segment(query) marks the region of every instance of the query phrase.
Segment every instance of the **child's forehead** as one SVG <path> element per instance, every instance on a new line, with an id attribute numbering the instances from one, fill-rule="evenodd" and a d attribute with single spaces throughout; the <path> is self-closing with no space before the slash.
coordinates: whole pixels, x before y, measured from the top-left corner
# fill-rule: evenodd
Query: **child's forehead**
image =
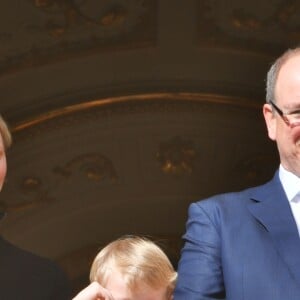
<path id="1" fill-rule="evenodd" d="M 167 287 L 163 287 L 155 288 L 150 286 L 141 280 L 138 280 L 133 286 L 129 287 L 126 279 L 126 275 L 123 275 L 119 270 L 115 270 L 115 272 L 112 272 L 108 278 L 106 287 L 112 294 L 115 300 L 166 300 L 167 291 Z"/>

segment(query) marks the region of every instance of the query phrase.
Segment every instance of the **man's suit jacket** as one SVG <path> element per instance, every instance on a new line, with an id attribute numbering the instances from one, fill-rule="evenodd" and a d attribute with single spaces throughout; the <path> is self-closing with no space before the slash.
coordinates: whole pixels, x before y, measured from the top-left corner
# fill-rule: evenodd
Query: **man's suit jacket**
<path id="1" fill-rule="evenodd" d="M 0 237 L 0 300 L 66 300 L 70 299 L 70 289 L 69 284 L 65 275 L 54 263 L 47 259 L 45 259 L 23 250 L 17 247 Z"/>
<path id="2" fill-rule="evenodd" d="M 300 240 L 296 225 L 286 196 L 278 176 L 278 171 L 272 180 L 264 185 L 239 192 L 218 195 L 206 200 L 191 204 L 189 210 L 189 214 L 184 237 L 185 241 L 178 267 L 178 281 L 175 291 L 174 300 L 193 300 L 216 299 L 239 300 L 300 300 Z"/>

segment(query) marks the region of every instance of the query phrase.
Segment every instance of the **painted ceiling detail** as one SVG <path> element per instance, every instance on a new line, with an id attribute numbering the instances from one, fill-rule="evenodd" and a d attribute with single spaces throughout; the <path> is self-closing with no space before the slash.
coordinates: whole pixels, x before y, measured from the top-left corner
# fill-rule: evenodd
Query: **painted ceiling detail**
<path id="1" fill-rule="evenodd" d="M 49 182 L 45 183 L 42 179 L 35 176 L 27 176 L 19 180 L 20 184 L 19 188 L 22 195 L 22 200 L 18 199 L 14 199 L 14 201 L 0 201 L 0 211 L 4 211 L 10 213 L 20 212 L 34 208 L 41 205 L 45 205 L 57 200 L 55 196 L 55 189 L 64 184 L 65 184 L 65 180 L 69 179 L 77 173 L 86 178 L 92 182 L 103 183 L 103 182 L 111 184 L 116 182 L 118 178 L 117 173 L 113 164 L 108 158 L 100 154 L 94 153 L 89 153 L 75 157 L 64 165 L 63 166 L 54 168 L 53 172 L 54 176 Z"/>
<path id="2" fill-rule="evenodd" d="M 45 186 L 40 179 L 34 176 L 29 176 L 20 180 L 20 187 L 24 200 L 20 201 L 17 200 L 12 202 L 9 202 L 1 200 L 0 203 L 0 210 L 7 212 L 8 214 L 26 211 L 30 209 L 36 208 L 41 205 L 46 205 L 56 200 L 51 197 L 49 191 Z"/>
<path id="3" fill-rule="evenodd" d="M 85 176 L 88 180 L 98 182 L 106 180 L 110 182 L 115 182 L 118 177 L 117 173 L 113 164 L 108 158 L 100 154 L 93 153 L 91 154 L 87 154 L 81 155 L 71 160 L 61 167 L 57 167 L 53 170 L 55 174 L 63 176 L 64 178 L 68 178 L 74 174 L 75 172 L 79 172 Z"/>
<path id="4" fill-rule="evenodd" d="M 261 1 L 255 5 L 251 2 L 247 2 L 235 0 L 230 2 L 230 6 L 226 1 L 203 0 L 198 2 L 198 38 L 201 45 L 208 45 L 216 47 L 228 47 L 234 49 L 271 52 L 270 45 L 276 48 L 272 50 L 298 44 L 300 36 L 300 2 L 295 0 L 289 1 L 282 0 L 270 1 Z"/>
<path id="5" fill-rule="evenodd" d="M 142 47 L 153 45 L 156 32 L 156 0 L 109 0 L 105 1 L 91 0 L 28 0 L 22 2 L 14 19 L 5 24 L 0 31 L 0 39 L 2 43 L 0 49 L 0 72 L 16 71 L 23 68 L 35 66 L 58 60 L 67 59 L 75 55 L 90 54 L 105 50 L 112 50 Z"/>
<path id="6" fill-rule="evenodd" d="M 92 34 L 103 38 L 107 38 L 111 36 L 116 36 L 131 31 L 139 24 L 140 20 L 146 12 L 145 1 L 138 0 L 122 1 L 103 1 L 99 4 L 99 0 L 86 0 L 82 1 L 74 0 L 32 0 L 33 3 L 36 8 L 45 15 L 45 29 L 49 32 L 51 36 L 58 38 L 64 34 L 69 34 L 70 36 L 81 28 L 86 31 L 91 30 Z"/>
<path id="7" fill-rule="evenodd" d="M 177 175 L 191 174 L 193 170 L 194 165 L 194 161 L 196 157 L 197 152 L 192 141 L 187 140 L 177 136 L 168 141 L 162 142 L 159 146 L 159 150 L 157 153 L 157 160 L 159 163 L 162 172 L 166 174 Z"/>

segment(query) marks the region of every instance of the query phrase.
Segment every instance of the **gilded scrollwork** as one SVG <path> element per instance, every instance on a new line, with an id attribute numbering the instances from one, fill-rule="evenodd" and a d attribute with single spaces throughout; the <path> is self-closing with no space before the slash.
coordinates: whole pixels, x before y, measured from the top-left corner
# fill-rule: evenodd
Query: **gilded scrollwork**
<path id="1" fill-rule="evenodd" d="M 98 182 L 102 181 L 107 180 L 111 182 L 115 182 L 118 177 L 113 164 L 108 158 L 103 155 L 95 153 L 87 154 L 78 156 L 68 162 L 63 166 L 54 168 L 54 173 L 63 176 L 64 178 L 68 178 L 76 172 L 83 174 L 88 180 Z"/>
<path id="2" fill-rule="evenodd" d="M 66 179 L 70 178 L 78 173 L 92 182 L 107 182 L 112 183 L 116 182 L 118 178 L 117 173 L 112 162 L 106 157 L 100 154 L 95 153 L 91 154 L 86 154 L 77 156 L 62 166 L 54 168 L 51 181 L 55 182 L 56 188 L 61 184 L 64 184 Z M 0 201 L 0 213 L 3 212 L 11 213 L 18 212 L 34 208 L 57 200 L 53 195 L 52 197 L 48 184 L 43 183 L 42 179 L 35 176 L 28 176 L 21 179 L 19 185 L 22 195 L 23 200 L 11 203 L 7 203 L 3 201 Z"/>
<path id="3" fill-rule="evenodd" d="M 22 2 L 20 17 L 17 22 L 12 21 L 11 28 L 9 24 L 0 29 L 0 40 L 2 44 L 0 51 L 0 73 L 13 72 L 21 69 L 67 59 L 71 56 L 79 56 L 87 54 L 96 53 L 100 51 L 129 49 L 152 46 L 156 43 L 156 28 L 157 0 L 107 0 L 103 1 L 93 0 L 27 0 Z"/>
<path id="4" fill-rule="evenodd" d="M 29 176 L 20 180 L 19 184 L 23 195 L 24 200 L 20 201 L 17 201 L 13 203 L 7 203 L 3 201 L 0 201 L 0 211 L 4 211 L 8 213 L 13 213 L 22 211 L 34 208 L 47 203 L 54 201 L 55 199 L 50 196 L 47 190 L 40 179 L 34 176 Z"/>
<path id="5" fill-rule="evenodd" d="M 50 34 L 54 37 L 59 37 L 70 32 L 78 26 L 88 28 L 95 31 L 95 36 L 100 29 L 106 36 L 118 34 L 125 31 L 130 31 L 139 21 L 145 11 L 145 1 L 140 0 L 128 1 L 108 1 L 88 0 L 30 0 L 37 9 L 46 14 L 48 20 L 45 24 L 45 27 Z"/>
<path id="6" fill-rule="evenodd" d="M 236 49 L 261 50 L 270 51 L 270 44 L 277 52 L 279 47 L 291 46 L 293 43 L 298 44 L 300 33 L 300 24 L 299 20 L 300 12 L 300 2 L 295 0 L 289 1 L 279 0 L 275 2 L 264 2 L 258 6 L 253 4 L 253 2 L 242 2 L 234 1 L 229 7 L 226 2 L 206 0 L 198 3 L 198 22 L 199 42 L 202 44 L 209 44 L 213 46 L 220 46 L 231 47 Z"/>
<path id="7" fill-rule="evenodd" d="M 189 141 L 177 136 L 166 142 L 162 142 L 159 146 L 159 149 L 156 156 L 160 166 L 161 171 L 166 174 L 179 175 L 188 174 L 192 173 L 194 166 L 194 161 L 196 157 L 196 150 L 194 145 L 192 141 Z"/>

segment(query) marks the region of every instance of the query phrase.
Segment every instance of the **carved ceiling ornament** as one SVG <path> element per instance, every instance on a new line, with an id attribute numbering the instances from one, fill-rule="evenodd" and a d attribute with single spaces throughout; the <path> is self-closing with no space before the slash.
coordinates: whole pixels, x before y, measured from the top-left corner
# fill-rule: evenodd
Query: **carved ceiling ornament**
<path id="1" fill-rule="evenodd" d="M 35 208 L 41 205 L 45 205 L 46 204 L 54 201 L 55 199 L 49 196 L 49 192 L 45 187 L 39 178 L 35 176 L 30 176 L 21 179 L 19 183 L 22 192 L 26 199 L 25 201 L 19 201 L 12 203 L 7 203 L 3 201 L 0 201 L 0 211 L 4 211 L 7 213 L 12 213 L 19 212 Z"/>
<path id="2" fill-rule="evenodd" d="M 46 27 L 50 34 L 55 37 L 58 37 L 63 34 L 66 34 L 77 26 L 87 26 L 91 29 L 93 29 L 101 30 L 103 35 L 118 35 L 123 32 L 128 32 L 139 23 L 140 19 L 145 12 L 145 1 L 139 0 L 108 0 L 104 1 L 94 0 L 31 0 L 35 6 L 47 15 L 48 20 L 46 23 Z"/>
<path id="3" fill-rule="evenodd" d="M 111 117 L 117 114 L 130 114 L 156 112 L 178 113 L 186 110 L 194 112 L 198 110 L 202 113 L 213 106 L 219 107 L 225 105 L 227 110 L 236 109 L 246 112 L 259 110 L 261 105 L 249 99 L 215 94 L 197 93 L 175 93 L 156 93 L 129 95 L 99 99 L 63 107 L 34 117 L 12 127 L 12 132 L 20 143 L 35 139 L 45 131 L 59 132 L 67 127 L 75 127 L 84 121 L 99 122 L 99 118 Z M 6 202 L 0 201 L 0 206 L 9 212 L 14 212 L 27 210 L 58 200 L 53 196 L 53 192 L 73 177 L 80 176 L 86 179 L 92 184 L 114 184 L 119 178 L 117 168 L 108 156 L 100 152 L 88 152 L 72 156 L 66 163 L 46 171 L 50 174 L 48 179 L 29 174 L 21 178 L 16 177 L 16 183 L 9 181 L 12 190 L 18 189 L 19 193 L 13 200 Z M 164 141 L 157 145 L 157 152 L 153 158 L 153 162 L 159 165 L 161 172 L 168 175 L 181 176 L 192 174 L 194 170 L 197 156 L 197 151 L 194 142 L 185 137 L 177 136 Z M 1 199 L 9 199 L 4 197 Z"/>
<path id="4" fill-rule="evenodd" d="M 159 146 L 159 150 L 156 156 L 161 168 L 162 172 L 166 174 L 177 175 L 191 174 L 193 170 L 194 166 L 194 162 L 196 155 L 196 150 L 192 141 L 187 140 L 177 136 L 166 142 L 162 142 Z"/>
<path id="5" fill-rule="evenodd" d="M 223 1 L 218 1 L 207 0 L 198 2 L 198 23 L 199 43 L 212 46 L 223 46 L 238 49 L 270 52 L 272 46 L 277 51 L 281 51 L 282 48 L 291 47 L 292 44 L 297 45 L 300 37 L 300 2 L 296 0 L 287 1 L 283 0 L 259 2 L 259 6 L 253 2 L 230 1 L 230 5 Z"/>
<path id="6" fill-rule="evenodd" d="M 88 180 L 98 182 L 102 181 L 107 180 L 111 182 L 115 182 L 118 178 L 117 173 L 113 164 L 108 158 L 100 154 L 93 153 L 91 154 L 85 154 L 74 158 L 61 167 L 57 167 L 54 169 L 54 173 L 63 176 L 64 178 L 68 178 L 74 174 L 75 172 L 79 172 L 85 176 Z"/>
<path id="7" fill-rule="evenodd" d="M 0 73 L 17 71 L 21 69 L 66 59 L 74 56 L 96 53 L 100 51 L 127 49 L 151 46 L 155 43 L 156 29 L 157 0 L 106 0 L 102 1 L 96 0 L 28 0 L 23 4 L 24 13 L 17 23 L 12 24 L 9 30 L 2 28 L 0 35 L 2 46 L 0 50 Z"/>
<path id="8" fill-rule="evenodd" d="M 164 92 L 162 93 L 156 93 L 134 94 L 110 97 L 92 100 L 59 108 L 33 117 L 16 124 L 12 129 L 13 134 L 38 125 L 40 126 L 52 120 L 82 112 L 81 111 L 99 109 L 109 106 L 111 113 L 127 113 L 131 111 L 136 112 L 145 111 L 144 107 L 148 104 L 154 107 L 159 110 L 163 110 L 165 106 L 169 108 L 173 102 L 176 110 L 176 106 L 181 103 L 187 103 L 194 108 L 198 107 L 199 103 L 210 105 L 224 105 L 227 109 L 234 108 L 259 111 L 261 108 L 261 103 L 254 99 L 210 93 L 184 92 L 180 92 L 176 93 L 172 92 Z M 124 104 L 120 110 L 118 109 Z M 203 112 L 203 107 L 200 108 Z"/>
<path id="9" fill-rule="evenodd" d="M 94 153 L 92 154 L 86 154 L 75 157 L 63 166 L 54 168 L 53 173 L 56 177 L 58 175 L 64 179 L 67 179 L 73 176 L 77 172 L 84 175 L 89 180 L 93 182 L 99 182 L 108 181 L 110 183 L 115 183 L 118 177 L 112 162 L 107 158 L 100 154 Z M 55 201 L 55 200 L 50 194 L 53 189 L 45 187 L 40 179 L 34 176 L 29 176 L 22 179 L 20 185 L 21 192 L 26 199 L 25 201 L 18 201 L 14 203 L 7 203 L 3 201 L 0 201 L 0 212 L 14 213 L 34 208 L 47 203 Z M 54 180 L 56 187 L 61 184 L 65 184 L 64 180 Z"/>

